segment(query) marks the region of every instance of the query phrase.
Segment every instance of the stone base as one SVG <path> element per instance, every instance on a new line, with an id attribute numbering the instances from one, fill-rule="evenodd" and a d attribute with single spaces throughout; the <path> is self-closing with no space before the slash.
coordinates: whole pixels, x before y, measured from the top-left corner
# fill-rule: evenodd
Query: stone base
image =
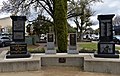
<path id="1" fill-rule="evenodd" d="M 79 69 L 83 69 L 83 65 L 84 59 L 83 57 L 79 57 L 78 55 L 78 57 L 74 56 L 72 57 L 69 55 L 53 55 L 55 56 L 51 55 L 46 55 L 48 56 L 41 57 L 41 65 L 42 67 L 47 66 L 60 66 L 67 67 L 65 66 L 70 67 L 79 67 Z"/>
<path id="2" fill-rule="evenodd" d="M 99 54 L 95 53 L 94 56 L 94 57 L 107 58 L 119 58 L 119 55 L 117 54 Z"/>
<path id="3" fill-rule="evenodd" d="M 56 54 L 56 50 L 45 50 L 45 54 Z"/>
<path id="4" fill-rule="evenodd" d="M 8 53 L 10 54 L 6 54 L 6 57 L 7 59 L 12 58 L 27 58 L 31 57 L 31 54 L 29 52 L 25 54 L 12 54 Z"/>
<path id="5" fill-rule="evenodd" d="M 68 54 L 78 54 L 80 52 L 77 50 L 68 50 Z"/>

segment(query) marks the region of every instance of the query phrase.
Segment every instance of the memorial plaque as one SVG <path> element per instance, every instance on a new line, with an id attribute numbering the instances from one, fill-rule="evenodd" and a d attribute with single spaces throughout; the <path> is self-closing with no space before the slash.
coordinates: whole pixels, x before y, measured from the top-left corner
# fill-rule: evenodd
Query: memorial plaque
<path id="1" fill-rule="evenodd" d="M 13 30 L 16 31 L 24 31 L 25 27 L 24 25 L 25 21 L 24 21 L 16 20 L 18 21 L 14 21 L 14 23 Z"/>
<path id="2" fill-rule="evenodd" d="M 66 63 L 66 58 L 59 58 L 59 63 Z"/>
<path id="3" fill-rule="evenodd" d="M 56 54 L 55 46 L 54 41 L 54 33 L 47 33 L 47 50 L 45 50 L 45 53 L 48 54 Z"/>
<path id="4" fill-rule="evenodd" d="M 100 26 L 99 24 L 100 30 L 100 41 L 103 42 L 109 42 L 113 40 L 113 29 L 112 26 L 113 28 L 112 23 L 112 15 L 111 18 L 109 17 L 110 18 L 109 20 L 106 15 L 106 19 L 105 17 L 103 18 L 102 19 L 103 15 L 99 15 L 101 16 L 98 16 L 99 21 L 100 23 L 99 22 Z"/>
<path id="5" fill-rule="evenodd" d="M 110 44 L 106 43 L 108 44 L 102 43 L 100 44 L 99 45 L 100 53 L 103 54 L 113 54 L 114 52 L 114 47 L 115 49 L 113 42 L 112 44 L 108 43 Z"/>
<path id="6" fill-rule="evenodd" d="M 106 32 L 105 29 L 106 31 L 105 27 L 105 23 L 102 22 L 101 25 L 101 30 L 100 28 L 101 33 L 100 34 L 101 36 L 105 36 Z"/>
<path id="7" fill-rule="evenodd" d="M 27 44 L 11 44 L 10 47 L 10 51 L 11 49 L 10 53 L 13 54 L 26 54 L 27 52 Z"/>
<path id="8" fill-rule="evenodd" d="M 13 32 L 13 41 L 14 39 L 17 40 L 23 40 L 24 38 L 24 33 L 22 32 Z"/>
<path id="9" fill-rule="evenodd" d="M 70 54 L 78 54 L 79 52 L 77 49 L 77 44 L 76 46 L 77 42 L 77 37 L 76 33 L 70 33 L 69 36 L 69 50 L 67 51 L 69 55 Z"/>
<path id="10" fill-rule="evenodd" d="M 14 42 L 22 42 L 20 41 L 24 42 L 25 40 L 25 35 L 24 37 L 25 33 L 25 26 L 26 16 L 11 16 L 12 22 L 13 27 L 12 28 L 13 36 L 12 37 Z"/>
<path id="11" fill-rule="evenodd" d="M 48 37 L 48 42 L 54 42 L 53 39 L 54 39 L 54 35 L 52 33 L 48 33 L 47 37 L 48 35 L 47 39 Z"/>
<path id="12" fill-rule="evenodd" d="M 76 34 L 70 34 L 70 45 L 72 46 L 76 46 Z"/>
<path id="13" fill-rule="evenodd" d="M 107 24 L 107 36 L 111 36 L 113 31 L 112 28 L 113 30 L 111 23 L 109 21 Z"/>

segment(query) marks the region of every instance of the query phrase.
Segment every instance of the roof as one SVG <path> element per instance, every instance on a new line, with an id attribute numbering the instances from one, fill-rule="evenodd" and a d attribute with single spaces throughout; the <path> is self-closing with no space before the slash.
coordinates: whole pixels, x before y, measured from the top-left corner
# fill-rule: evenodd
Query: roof
<path id="1" fill-rule="evenodd" d="M 2 20 L 10 18 L 11 17 L 3 17 L 5 18 L 0 18 L 0 20 Z"/>

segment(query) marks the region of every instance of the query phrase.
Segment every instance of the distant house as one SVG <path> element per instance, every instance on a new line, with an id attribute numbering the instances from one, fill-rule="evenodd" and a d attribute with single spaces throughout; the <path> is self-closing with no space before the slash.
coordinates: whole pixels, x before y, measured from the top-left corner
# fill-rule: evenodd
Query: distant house
<path id="1" fill-rule="evenodd" d="M 3 33 L 8 33 L 10 30 L 12 26 L 12 21 L 10 17 L 3 17 L 5 18 L 0 18 L 0 32 Z"/>

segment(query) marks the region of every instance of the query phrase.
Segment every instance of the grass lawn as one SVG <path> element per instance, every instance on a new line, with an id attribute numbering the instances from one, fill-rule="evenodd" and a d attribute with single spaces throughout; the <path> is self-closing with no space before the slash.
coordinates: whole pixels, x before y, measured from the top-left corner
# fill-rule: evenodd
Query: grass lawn
<path id="1" fill-rule="evenodd" d="M 78 45 L 78 50 L 82 50 L 80 49 L 87 50 L 93 50 L 93 51 L 97 50 L 97 43 L 87 42 L 79 42 Z M 116 50 L 120 50 L 120 47 L 116 46 L 115 47 Z"/>
<path id="2" fill-rule="evenodd" d="M 89 50 L 97 50 L 97 43 L 87 42 L 79 42 L 78 44 L 78 48 L 77 46 L 78 50 L 84 49 Z"/>
<path id="3" fill-rule="evenodd" d="M 40 45 L 28 45 L 27 48 L 30 49 L 34 49 L 38 47 Z"/>
<path id="4" fill-rule="evenodd" d="M 116 50 L 120 50 L 120 47 L 115 46 L 117 47 L 115 47 Z"/>
<path id="5" fill-rule="evenodd" d="M 34 53 L 44 53 L 45 52 L 45 48 L 43 44 L 40 45 L 38 44 L 34 45 L 28 45 L 27 48 L 29 52 Z"/>
<path id="6" fill-rule="evenodd" d="M 79 51 L 88 52 L 93 52 L 97 50 L 97 43 L 87 42 L 78 42 L 77 44 L 77 48 Z M 28 45 L 28 51 L 33 52 L 44 53 L 45 51 L 45 47 L 44 46 L 36 45 Z M 115 48 L 116 50 L 120 50 L 120 47 L 116 46 Z"/>

